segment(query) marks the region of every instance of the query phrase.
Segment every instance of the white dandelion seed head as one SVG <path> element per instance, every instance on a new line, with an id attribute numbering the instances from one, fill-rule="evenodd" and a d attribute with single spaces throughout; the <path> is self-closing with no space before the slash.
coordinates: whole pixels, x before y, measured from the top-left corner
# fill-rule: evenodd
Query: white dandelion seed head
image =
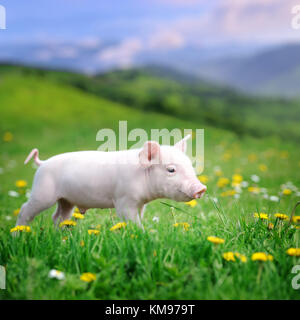
<path id="1" fill-rule="evenodd" d="M 9 196 L 14 197 L 19 197 L 19 193 L 13 190 L 10 190 L 8 193 Z"/>

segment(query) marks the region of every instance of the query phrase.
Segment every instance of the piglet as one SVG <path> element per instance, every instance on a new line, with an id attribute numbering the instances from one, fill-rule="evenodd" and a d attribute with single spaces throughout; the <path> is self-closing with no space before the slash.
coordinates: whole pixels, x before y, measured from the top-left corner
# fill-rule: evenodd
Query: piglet
<path id="1" fill-rule="evenodd" d="M 71 217 L 75 205 L 83 212 L 90 208 L 115 208 L 118 215 L 121 219 L 133 221 L 142 227 L 141 221 L 146 203 L 159 198 L 167 198 L 179 201 L 188 201 L 195 198 L 200 198 L 207 189 L 197 178 L 189 158 L 185 153 L 189 136 L 186 137 L 173 146 L 160 145 L 153 141 L 147 141 L 141 149 L 137 149 L 113 152 L 85 151 L 66 153 L 54 156 L 44 161 L 39 160 L 37 149 L 33 149 L 25 161 L 25 165 L 33 156 L 35 162 L 38 166 L 33 183 L 32 192 L 28 202 L 23 204 L 18 218 L 17 225 L 27 225 L 36 215 L 57 203 L 57 207 L 53 217 L 54 224 L 59 219 L 63 221 Z"/>

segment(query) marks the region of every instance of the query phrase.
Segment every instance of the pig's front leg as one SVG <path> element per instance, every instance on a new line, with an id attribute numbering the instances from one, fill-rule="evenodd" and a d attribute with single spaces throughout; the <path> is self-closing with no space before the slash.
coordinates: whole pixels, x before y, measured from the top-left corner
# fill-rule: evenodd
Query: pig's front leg
<path id="1" fill-rule="evenodd" d="M 138 226 L 144 230 L 144 228 L 141 222 L 139 213 L 140 209 L 138 205 L 137 204 L 133 202 L 129 202 L 126 200 L 120 200 L 115 203 L 115 207 L 117 214 L 121 219 L 125 219 L 125 222 L 129 220 L 135 222 Z"/>

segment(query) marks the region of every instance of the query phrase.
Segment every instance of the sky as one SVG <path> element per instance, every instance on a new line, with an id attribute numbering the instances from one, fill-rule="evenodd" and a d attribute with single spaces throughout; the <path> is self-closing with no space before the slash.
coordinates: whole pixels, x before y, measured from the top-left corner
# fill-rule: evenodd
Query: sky
<path id="1" fill-rule="evenodd" d="M 118 61 L 120 65 L 130 64 L 138 54 L 164 54 L 173 50 L 212 48 L 236 46 L 275 45 L 290 42 L 300 42 L 300 30 L 294 30 L 291 26 L 292 15 L 291 10 L 294 5 L 299 4 L 299 0 L 191 0 L 115 0 L 111 1 L 91 0 L 0 0 L 0 4 L 6 8 L 6 30 L 0 30 L 0 47 L 5 48 L 14 45 L 25 47 L 36 43 L 47 47 L 33 54 L 42 61 L 53 58 L 54 51 L 64 58 L 74 58 L 78 51 L 78 47 L 99 49 L 95 54 L 95 60 L 108 64 L 112 61 Z M 50 47 L 56 45 L 60 45 L 57 50 Z M 11 54 L 11 50 L 5 54 Z"/>

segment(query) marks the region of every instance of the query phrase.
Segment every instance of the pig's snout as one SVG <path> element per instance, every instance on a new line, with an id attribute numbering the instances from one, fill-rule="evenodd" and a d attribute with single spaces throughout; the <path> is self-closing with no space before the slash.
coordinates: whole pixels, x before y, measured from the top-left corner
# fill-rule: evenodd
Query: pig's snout
<path id="1" fill-rule="evenodd" d="M 198 199 L 196 198 L 201 198 L 206 191 L 207 189 L 208 188 L 204 185 L 201 184 L 196 186 L 195 187 L 193 194 L 193 198 Z"/>

